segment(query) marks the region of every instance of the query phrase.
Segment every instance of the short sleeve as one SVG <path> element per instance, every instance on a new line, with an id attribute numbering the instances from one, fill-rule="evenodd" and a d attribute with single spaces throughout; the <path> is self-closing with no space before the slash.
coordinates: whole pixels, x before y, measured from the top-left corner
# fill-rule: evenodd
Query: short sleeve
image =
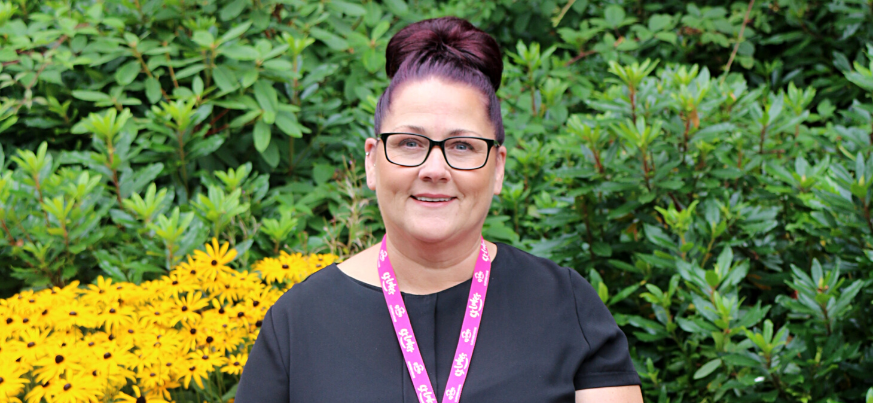
<path id="1" fill-rule="evenodd" d="M 282 347 L 289 344 L 286 336 L 283 344 L 282 338 L 277 337 L 276 328 L 282 329 L 287 327 L 277 326 L 274 320 L 273 307 L 265 315 L 260 331 L 242 373 L 235 398 L 235 403 L 258 403 L 289 402 L 289 376 L 286 364 L 282 358 L 288 356 L 286 350 L 283 355 Z"/>
<path id="2" fill-rule="evenodd" d="M 569 269 L 570 275 L 570 281 L 574 293 L 577 315 L 582 337 L 588 346 L 588 350 L 574 376 L 574 385 L 576 390 L 616 386 L 637 385 L 641 383 L 629 355 L 627 339 L 616 323 L 613 317 L 592 286 L 575 270 Z"/>

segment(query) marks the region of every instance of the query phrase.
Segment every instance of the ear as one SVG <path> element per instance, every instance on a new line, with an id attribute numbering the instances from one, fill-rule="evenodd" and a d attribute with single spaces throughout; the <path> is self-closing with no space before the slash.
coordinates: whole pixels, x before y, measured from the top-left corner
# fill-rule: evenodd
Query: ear
<path id="1" fill-rule="evenodd" d="M 505 165 L 507 152 L 505 146 L 500 146 L 496 152 L 495 177 L 494 187 L 493 191 L 494 195 L 498 195 L 501 193 L 502 187 L 505 171 Z"/>
<path id="2" fill-rule="evenodd" d="M 376 187 L 376 169 L 375 165 L 377 160 L 378 147 L 377 146 L 377 139 L 373 138 L 367 138 L 365 142 L 365 157 L 364 161 L 365 165 L 366 181 L 369 189 L 375 191 Z"/>

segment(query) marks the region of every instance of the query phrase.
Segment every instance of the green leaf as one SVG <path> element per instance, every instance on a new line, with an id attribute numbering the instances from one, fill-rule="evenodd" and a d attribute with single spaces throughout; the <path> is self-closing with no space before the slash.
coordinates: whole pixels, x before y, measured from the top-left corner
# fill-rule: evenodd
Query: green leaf
<path id="1" fill-rule="evenodd" d="M 384 0 L 384 3 L 387 7 L 389 12 L 390 12 L 396 16 L 402 17 L 407 15 L 409 12 L 409 8 L 405 1 L 401 0 Z"/>
<path id="2" fill-rule="evenodd" d="M 141 70 L 141 64 L 137 61 L 130 61 L 119 68 L 115 73 L 115 78 L 119 85 L 125 86 L 130 84 L 134 81 Z"/>
<path id="3" fill-rule="evenodd" d="M 353 17 L 357 17 L 362 16 L 366 14 L 366 9 L 360 5 L 340 0 L 331 0 L 328 4 L 342 11 L 345 15 Z"/>
<path id="4" fill-rule="evenodd" d="M 222 7 L 219 13 L 219 16 L 222 21 L 228 21 L 237 18 L 240 14 L 250 2 L 246 0 L 235 0 Z"/>
<path id="5" fill-rule="evenodd" d="M 296 138 L 302 137 L 303 128 L 292 114 L 284 112 L 277 114 L 275 122 L 276 126 L 282 131 L 289 136 Z"/>
<path id="6" fill-rule="evenodd" d="M 377 41 L 387 32 L 390 27 L 390 23 L 387 21 L 382 21 L 374 27 L 371 36 L 371 40 Z"/>
<path id="7" fill-rule="evenodd" d="M 721 366 L 722 360 L 717 358 L 712 360 L 708 362 L 702 366 L 694 373 L 693 378 L 695 380 L 703 378 L 707 376 Z"/>
<path id="8" fill-rule="evenodd" d="M 612 256 L 612 249 L 610 245 L 606 243 L 600 242 L 595 242 L 591 247 L 594 254 L 599 256 L 608 257 Z"/>
<path id="9" fill-rule="evenodd" d="M 256 81 L 253 88 L 255 97 L 262 110 L 271 112 L 275 114 L 278 108 L 278 98 L 277 93 L 273 87 L 271 82 L 265 79 L 261 79 Z"/>
<path id="10" fill-rule="evenodd" d="M 625 12 L 623 8 L 617 5 L 613 4 L 607 7 L 604 14 L 604 18 L 607 24 L 612 28 L 616 28 L 620 27 L 625 18 Z"/>
<path id="11" fill-rule="evenodd" d="M 650 17 L 648 23 L 648 29 L 653 32 L 657 32 L 671 25 L 672 20 L 672 16 L 665 14 L 655 14 Z"/>
<path id="12" fill-rule="evenodd" d="M 160 83 L 157 79 L 153 77 L 148 77 L 144 83 L 146 96 L 150 103 L 154 104 L 161 100 L 162 96 Z"/>
<path id="13" fill-rule="evenodd" d="M 278 146 L 277 142 L 271 142 L 264 152 L 261 153 L 261 155 L 267 163 L 270 166 L 274 168 L 277 167 L 280 160 Z"/>
<path id="14" fill-rule="evenodd" d="M 249 61 L 256 60 L 260 57 L 260 53 L 252 46 L 235 44 L 233 45 L 219 47 L 219 53 L 236 60 L 243 61 Z"/>
<path id="15" fill-rule="evenodd" d="M 252 21 L 247 21 L 229 30 L 218 39 L 219 44 L 232 40 L 237 38 L 246 32 L 252 25 Z"/>
<path id="16" fill-rule="evenodd" d="M 223 65 L 218 65 L 213 70 L 213 78 L 216 84 L 222 92 L 230 92 L 234 90 L 239 87 L 237 83 L 237 79 L 233 71 L 229 68 Z"/>
<path id="17" fill-rule="evenodd" d="M 72 96 L 78 99 L 82 100 L 95 102 L 104 101 L 111 101 L 111 97 L 109 95 L 99 92 L 93 91 L 77 90 L 72 91 Z"/>
<path id="18" fill-rule="evenodd" d="M 316 163 L 313 168 L 313 178 L 316 183 L 320 185 L 325 183 L 331 178 L 332 178 L 336 170 L 336 169 L 333 165 Z"/>
<path id="19" fill-rule="evenodd" d="M 253 136 L 255 148 L 260 152 L 263 153 L 269 145 L 271 136 L 270 125 L 263 121 L 263 119 L 259 119 L 256 123 L 254 127 Z"/>
<path id="20" fill-rule="evenodd" d="M 214 44 L 215 40 L 213 35 L 207 31 L 201 30 L 197 30 L 199 31 L 195 31 L 192 37 L 192 41 L 198 44 L 204 48 L 210 48 Z"/>
<path id="21" fill-rule="evenodd" d="M 315 27 L 310 30 L 310 35 L 315 38 L 323 42 L 331 49 L 335 51 L 343 51 L 349 48 L 349 46 L 346 40 L 328 31 Z"/>

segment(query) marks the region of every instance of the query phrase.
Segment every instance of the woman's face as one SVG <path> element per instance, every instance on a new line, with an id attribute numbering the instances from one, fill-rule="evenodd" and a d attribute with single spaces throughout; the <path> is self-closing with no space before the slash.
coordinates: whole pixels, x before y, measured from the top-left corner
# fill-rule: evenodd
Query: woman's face
<path id="1" fill-rule="evenodd" d="M 382 140 L 366 139 L 365 148 L 368 153 L 366 169 L 368 187 L 376 192 L 382 216 L 388 231 L 401 238 L 409 237 L 420 242 L 433 243 L 454 240 L 480 233 L 493 196 L 501 192 L 506 152 L 504 147 L 493 148 L 485 166 L 476 170 L 457 170 L 448 166 L 440 148 L 435 146 L 423 164 L 414 168 L 394 165 L 385 158 Z M 476 88 L 435 78 L 405 83 L 392 94 L 390 109 L 382 121 L 381 132 L 401 132 L 421 134 L 435 141 L 456 136 L 470 136 L 495 139 L 495 131 L 487 113 L 487 99 Z M 422 201 L 422 197 L 451 200 L 442 202 Z"/>

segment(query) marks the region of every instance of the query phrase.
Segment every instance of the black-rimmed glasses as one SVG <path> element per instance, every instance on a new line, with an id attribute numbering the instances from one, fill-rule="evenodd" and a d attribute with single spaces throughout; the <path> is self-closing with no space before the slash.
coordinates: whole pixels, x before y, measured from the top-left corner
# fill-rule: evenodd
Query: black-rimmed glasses
<path id="1" fill-rule="evenodd" d="M 473 170 L 481 168 L 488 162 L 490 151 L 495 145 L 500 146 L 496 140 L 476 137 L 461 136 L 447 138 L 441 141 L 436 141 L 420 134 L 408 133 L 382 133 L 378 136 L 383 142 L 385 154 L 389 162 L 402 166 L 411 167 L 420 166 L 425 162 L 434 146 L 439 146 L 448 165 L 454 169 L 463 170 Z"/>

